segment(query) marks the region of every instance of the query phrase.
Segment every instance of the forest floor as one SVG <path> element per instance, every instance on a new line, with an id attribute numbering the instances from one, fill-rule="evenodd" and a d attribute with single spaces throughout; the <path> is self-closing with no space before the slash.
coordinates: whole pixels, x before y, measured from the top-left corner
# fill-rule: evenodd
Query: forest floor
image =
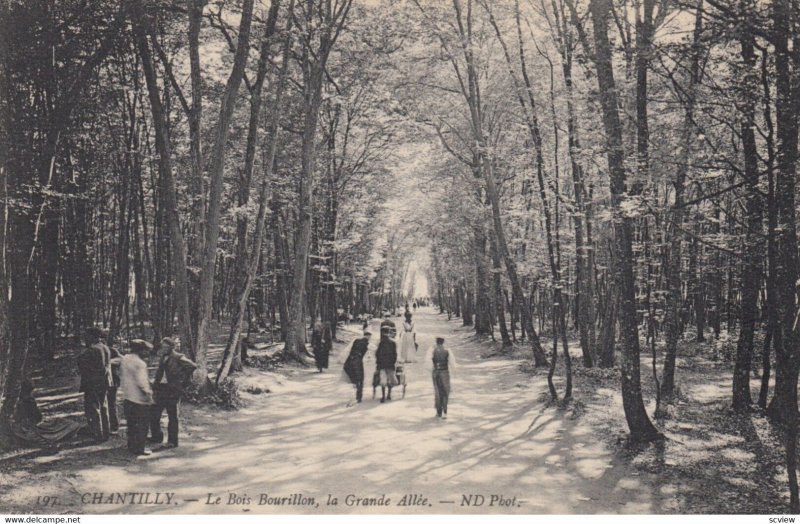
<path id="1" fill-rule="evenodd" d="M 786 485 L 779 443 L 763 416 L 737 417 L 728 410 L 731 364 L 703 359 L 691 343 L 683 347 L 678 371 L 679 399 L 659 425 L 667 437 L 663 444 L 632 448 L 624 444 L 626 429 L 615 370 L 582 369 L 576 357 L 575 399 L 565 410 L 548 403 L 546 372 L 528 367 L 528 351 L 522 346 L 509 355 L 497 355 L 495 342 L 478 340 L 461 323 L 427 309 L 414 315 L 420 350 L 417 362 L 407 366 L 408 389 L 404 400 L 396 391 L 391 402 L 380 404 L 366 387 L 364 403 L 354 404 L 354 389 L 340 380 L 341 365 L 357 332 L 354 325 L 339 331 L 329 370 L 319 375 L 314 368 L 281 368 L 274 372 L 249 368 L 237 378 L 246 406 L 236 411 L 182 404 L 180 448 L 132 459 L 126 452 L 124 433 L 99 446 L 84 442 L 64 446 L 56 455 L 29 449 L 7 449 L 0 454 L 0 511 L 7 513 L 385 513 L 763 513 L 784 511 Z M 434 417 L 432 383 L 420 360 L 436 336 L 444 336 L 458 359 L 447 421 Z M 58 365 L 48 373 L 62 373 L 39 398 L 46 416 L 82 416 L 73 378 Z M 133 505 L 92 503 L 95 493 L 152 493 L 150 503 Z M 643 359 L 643 381 L 646 399 L 654 396 L 647 357 Z M 353 498 L 381 498 L 391 499 L 389 505 L 355 506 Z M 274 504 L 276 497 L 288 497 L 300 493 L 308 505 Z M 482 507 L 461 505 L 470 494 L 486 497 Z M 249 498 L 250 504 L 229 504 L 232 494 Z M 374 358 L 370 354 L 364 362 L 368 377 L 374 368 Z M 41 506 L 44 496 L 57 497 L 57 506 Z M 164 504 L 164 493 L 175 493 L 170 504 Z M 415 505 L 398 506 L 404 496 Z M 263 493 L 272 502 L 259 505 Z"/>

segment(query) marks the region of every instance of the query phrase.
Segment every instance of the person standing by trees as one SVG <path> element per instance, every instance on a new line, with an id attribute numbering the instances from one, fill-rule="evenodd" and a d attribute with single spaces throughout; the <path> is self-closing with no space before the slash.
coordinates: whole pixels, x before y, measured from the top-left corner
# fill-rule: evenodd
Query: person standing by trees
<path id="1" fill-rule="evenodd" d="M 397 360 L 397 351 L 396 344 L 390 337 L 390 328 L 387 326 L 381 328 L 381 339 L 376 352 L 376 365 L 379 376 L 379 381 L 381 388 L 382 396 L 380 402 L 383 403 L 387 400 L 391 400 L 391 394 L 393 386 L 397 385 L 397 380 L 395 371 L 395 367 Z"/>
<path id="2" fill-rule="evenodd" d="M 344 364 L 344 371 L 352 384 L 356 387 L 356 400 L 359 404 L 362 400 L 364 380 L 364 375 L 363 358 L 369 348 L 369 341 L 372 334 L 368 331 L 364 331 L 362 338 L 354 340 L 349 354 Z"/>
<path id="3" fill-rule="evenodd" d="M 148 455 L 152 453 L 145 448 L 150 410 L 153 403 L 153 393 L 148 378 L 147 365 L 145 361 L 153 345 L 143 340 L 136 339 L 131 341 L 131 353 L 124 355 L 120 362 L 120 370 L 121 388 L 124 399 L 124 410 L 127 426 L 127 450 L 134 455 Z"/>
<path id="4" fill-rule="evenodd" d="M 154 403 L 151 409 L 150 424 L 151 442 L 160 444 L 163 440 L 163 433 L 161 427 L 160 420 L 164 410 L 168 413 L 168 442 L 162 449 L 178 447 L 178 434 L 179 430 L 178 409 L 185 382 L 196 368 L 196 364 L 179 352 L 179 339 L 171 338 L 164 338 L 161 342 L 162 350 L 158 369 L 155 376 L 154 389 Z"/>
<path id="5" fill-rule="evenodd" d="M 332 348 L 332 338 L 330 324 L 327 322 L 324 323 L 317 321 L 312 332 L 312 347 L 314 351 L 314 356 L 317 368 L 320 373 L 325 369 L 327 369 L 329 364 L 329 355 Z"/>
<path id="6" fill-rule="evenodd" d="M 99 328 L 91 327 L 86 330 L 85 337 L 87 347 L 78 357 L 77 362 L 81 378 L 80 390 L 84 395 L 84 407 L 88 425 L 96 443 L 106 441 L 109 437 L 110 431 L 107 398 L 107 391 L 113 384 L 110 365 L 110 352 L 108 348 L 102 341 L 104 334 Z"/>
<path id="7" fill-rule="evenodd" d="M 451 390 L 451 374 L 455 367 L 455 360 L 451 351 L 445 349 L 444 345 L 445 339 L 437 336 L 435 345 L 429 351 L 425 360 L 426 366 L 431 370 L 434 389 L 436 416 L 445 419 L 447 418 L 447 413 L 449 397 Z"/>

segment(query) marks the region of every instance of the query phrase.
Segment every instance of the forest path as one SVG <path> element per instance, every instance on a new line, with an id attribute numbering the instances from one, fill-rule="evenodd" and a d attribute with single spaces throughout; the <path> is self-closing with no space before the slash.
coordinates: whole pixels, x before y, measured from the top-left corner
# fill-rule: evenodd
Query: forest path
<path id="1" fill-rule="evenodd" d="M 568 412 L 545 407 L 540 398 L 547 385 L 542 373 L 531 377 L 519 371 L 519 361 L 479 358 L 488 345 L 476 341 L 470 330 L 427 309 L 414 315 L 420 350 L 417 363 L 409 364 L 407 397 L 383 404 L 371 399 L 371 388 L 365 388 L 365 402 L 353 405 L 354 390 L 338 378 L 354 332 L 339 332 L 348 344 L 336 344 L 329 371 L 299 370 L 276 391 L 265 395 L 248 395 L 248 406 L 236 412 L 222 412 L 187 406 L 182 415 L 181 448 L 131 460 L 125 453 L 121 437 L 94 451 L 100 454 L 95 460 L 80 460 L 92 448 L 81 448 L 30 460 L 43 461 L 41 473 L 34 466 L 19 483 L 28 485 L 28 493 L 61 495 L 61 507 L 50 509 L 83 513 L 472 513 L 658 513 L 675 511 L 674 499 L 663 496 L 655 477 L 641 473 L 607 447 L 583 417 L 573 419 Z M 422 364 L 422 357 L 436 335 L 445 336 L 459 363 L 454 379 L 448 421 L 435 418 L 432 383 Z M 94 492 L 175 492 L 175 505 L 118 505 L 81 503 Z M 276 497 L 297 493 L 314 498 L 318 505 L 258 505 L 261 492 Z M 363 507 L 345 504 L 348 493 L 362 498 L 386 495 L 391 505 Z M 397 507 L 404 494 L 421 494 L 431 505 Z M 462 507 L 462 495 L 483 495 L 486 501 L 482 507 Z M 250 496 L 250 505 L 227 505 L 231 493 Z M 517 501 L 510 506 L 488 506 L 493 494 Z M 368 377 L 374 369 L 374 350 L 364 361 Z M 210 492 L 222 498 L 220 505 L 205 504 Z M 337 498 L 339 505 L 327 505 L 328 493 Z M 20 500 L 12 487 L 4 498 Z M 250 383 L 265 375 L 258 372 L 249 375 Z M 60 460 L 70 463 L 68 468 L 51 463 Z"/>

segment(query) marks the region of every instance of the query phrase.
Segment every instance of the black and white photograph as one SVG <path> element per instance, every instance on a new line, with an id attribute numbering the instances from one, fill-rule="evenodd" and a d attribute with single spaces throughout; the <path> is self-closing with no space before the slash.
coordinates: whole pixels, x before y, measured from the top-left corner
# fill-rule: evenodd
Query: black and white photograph
<path id="1" fill-rule="evenodd" d="M 228 515 L 251 521 L 284 516 L 420 516 L 447 517 L 534 515 L 538 520 L 607 515 L 745 515 L 765 523 L 791 523 L 799 512 L 798 459 L 800 348 L 800 254 L 797 203 L 800 123 L 800 0 L 0 0 L 0 513 L 6 522 L 63 524 L 110 515 L 169 522 L 181 515 Z"/>

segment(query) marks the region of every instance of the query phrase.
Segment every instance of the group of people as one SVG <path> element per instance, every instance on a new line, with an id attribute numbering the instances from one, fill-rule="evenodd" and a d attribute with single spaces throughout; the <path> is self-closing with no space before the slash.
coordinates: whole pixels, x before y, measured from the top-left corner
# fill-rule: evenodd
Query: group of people
<path id="1" fill-rule="evenodd" d="M 105 344 L 106 334 L 98 328 L 92 327 L 85 332 L 86 347 L 77 360 L 81 380 L 80 390 L 84 395 L 84 407 L 88 426 L 96 443 L 103 442 L 119 432 L 119 422 L 117 411 L 117 391 L 121 392 L 123 399 L 123 409 L 127 427 L 127 447 L 129 452 L 135 455 L 148 455 L 152 452 L 146 448 L 146 441 L 157 444 L 163 443 L 164 435 L 161 426 L 161 418 L 165 410 L 168 416 L 167 441 L 160 449 L 170 449 L 178 446 L 178 409 L 185 382 L 197 366 L 180 352 L 180 341 L 176 338 L 163 338 L 160 343 L 159 360 L 154 381 L 151 386 L 147 364 L 153 345 L 146 341 L 134 338 L 130 343 L 130 351 L 123 355 L 116 349 Z"/>
<path id="2" fill-rule="evenodd" d="M 77 359 L 80 376 L 80 390 L 84 396 L 84 409 L 89 429 L 96 443 L 106 441 L 118 433 L 120 424 L 117 412 L 117 393 L 121 393 L 127 429 L 127 449 L 133 455 L 150 455 L 145 443 L 162 444 L 165 436 L 160 423 L 165 410 L 168 416 L 167 442 L 158 449 L 177 448 L 179 431 L 178 410 L 185 383 L 196 368 L 195 363 L 180 352 L 180 340 L 176 338 L 165 338 L 160 341 L 159 359 L 153 383 L 149 380 L 148 361 L 154 346 L 147 341 L 136 339 L 130 341 L 128 352 L 123 355 L 115 348 L 105 343 L 106 335 L 103 330 L 93 327 L 85 331 L 86 347 Z M 396 325 L 387 313 L 380 326 L 380 339 L 375 353 L 376 367 L 372 386 L 381 388 L 381 403 L 392 400 L 392 389 L 399 384 L 398 374 L 403 364 L 414 362 L 419 348 L 411 311 L 406 303 L 398 356 Z M 425 358 L 426 367 L 430 370 L 435 392 L 436 417 L 447 418 L 447 407 L 451 388 L 450 381 L 455 362 L 452 352 L 444 347 L 444 338 L 438 337 Z M 362 337 L 353 342 L 343 370 L 348 380 L 356 388 L 356 402 L 362 402 L 365 377 L 363 359 L 369 349 L 372 333 L 365 327 Z M 316 366 L 320 372 L 328 367 L 333 339 L 329 323 L 317 323 L 312 334 L 312 344 Z"/>
<path id="3" fill-rule="evenodd" d="M 400 343 L 400 354 L 398 359 L 397 345 L 394 339 L 397 332 L 395 324 L 387 313 L 380 327 L 380 339 L 375 352 L 376 369 L 373 381 L 373 387 L 381 386 L 381 403 L 391 401 L 392 389 L 399 384 L 398 375 L 399 365 L 416 361 L 415 356 L 418 349 L 412 316 L 407 304 Z M 448 403 L 451 390 L 451 374 L 455 367 L 455 360 L 451 351 L 445 348 L 445 339 L 437 336 L 436 341 L 425 357 L 425 366 L 431 373 L 434 389 L 434 404 L 437 417 L 446 419 Z M 356 389 L 356 403 L 362 402 L 365 376 L 363 360 L 368 351 L 372 334 L 365 328 L 362 338 L 355 339 L 343 367 L 348 379 Z"/>

